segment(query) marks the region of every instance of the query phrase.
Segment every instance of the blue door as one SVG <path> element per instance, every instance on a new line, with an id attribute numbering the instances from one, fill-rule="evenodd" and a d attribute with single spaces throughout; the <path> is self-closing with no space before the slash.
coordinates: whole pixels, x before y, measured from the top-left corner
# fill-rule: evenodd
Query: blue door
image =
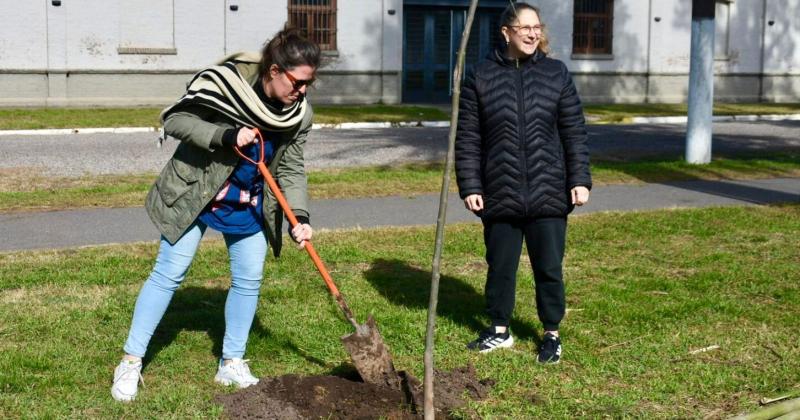
<path id="1" fill-rule="evenodd" d="M 456 63 L 458 49 L 466 18 L 467 7 L 449 6 L 406 5 L 404 9 L 404 32 L 403 103 L 442 103 L 449 102 L 453 84 L 452 77 Z M 491 7 L 477 10 L 467 49 L 466 65 L 468 69 L 489 53 L 499 40 L 499 15 L 503 8 Z"/>

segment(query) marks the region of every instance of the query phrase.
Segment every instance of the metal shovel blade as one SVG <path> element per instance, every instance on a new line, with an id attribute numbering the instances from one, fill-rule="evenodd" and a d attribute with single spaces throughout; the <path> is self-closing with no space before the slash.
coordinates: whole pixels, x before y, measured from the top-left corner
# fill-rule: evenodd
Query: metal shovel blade
<path id="1" fill-rule="evenodd" d="M 364 382 L 397 389 L 401 388 L 401 379 L 394 366 L 388 347 L 383 340 L 379 332 L 374 318 L 370 315 L 365 324 L 358 325 L 355 333 L 344 336 L 341 339 L 353 362 Z"/>

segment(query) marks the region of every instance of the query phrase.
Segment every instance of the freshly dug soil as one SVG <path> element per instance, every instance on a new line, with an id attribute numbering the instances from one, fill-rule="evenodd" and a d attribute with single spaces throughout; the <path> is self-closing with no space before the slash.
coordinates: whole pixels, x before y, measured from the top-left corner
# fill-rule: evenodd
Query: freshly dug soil
<path id="1" fill-rule="evenodd" d="M 418 380 L 405 372 L 399 372 L 404 381 L 403 390 L 397 390 L 335 376 L 313 376 L 305 377 L 290 375 L 262 379 L 258 385 L 230 394 L 217 396 L 216 401 L 224 405 L 224 416 L 233 419 L 316 419 L 320 418 L 351 419 L 417 419 L 423 416 L 423 399 L 422 386 Z M 472 365 L 449 372 L 436 372 L 434 387 L 437 416 L 445 416 L 453 410 L 465 406 L 465 395 L 474 400 L 484 399 L 494 382 L 490 379 L 478 380 Z"/>

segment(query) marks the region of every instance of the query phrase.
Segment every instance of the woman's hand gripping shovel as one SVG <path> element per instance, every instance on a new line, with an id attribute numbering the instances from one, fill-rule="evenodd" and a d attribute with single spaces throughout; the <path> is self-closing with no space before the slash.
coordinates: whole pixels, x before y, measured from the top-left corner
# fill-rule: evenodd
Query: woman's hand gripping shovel
<path id="1" fill-rule="evenodd" d="M 370 315 L 367 320 L 366 324 L 358 324 L 349 308 L 310 241 L 306 241 L 305 248 L 322 277 L 330 292 L 335 299 L 348 321 L 352 324 L 357 332 L 341 337 L 342 341 L 360 375 L 365 382 L 400 389 L 401 385 L 401 379 L 394 367 L 391 355 L 379 332 L 374 318 Z M 263 136 L 258 129 L 253 129 L 256 135 L 256 139 L 262 143 L 259 161 L 254 161 L 243 154 L 238 147 L 234 147 L 235 152 L 242 158 L 256 165 L 264 178 L 270 190 L 277 200 L 292 227 L 298 224 L 298 221 L 264 162 Z"/>

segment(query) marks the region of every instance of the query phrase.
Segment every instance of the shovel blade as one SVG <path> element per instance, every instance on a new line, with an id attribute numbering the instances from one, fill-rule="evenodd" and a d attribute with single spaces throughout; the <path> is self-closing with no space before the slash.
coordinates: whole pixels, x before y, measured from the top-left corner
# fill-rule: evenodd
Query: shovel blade
<path id="1" fill-rule="evenodd" d="M 342 341 L 360 375 L 365 382 L 395 389 L 401 389 L 401 379 L 394 367 L 388 346 L 386 345 L 379 332 L 374 318 L 370 315 L 365 324 L 358 325 L 356 332 L 342 337 Z"/>

